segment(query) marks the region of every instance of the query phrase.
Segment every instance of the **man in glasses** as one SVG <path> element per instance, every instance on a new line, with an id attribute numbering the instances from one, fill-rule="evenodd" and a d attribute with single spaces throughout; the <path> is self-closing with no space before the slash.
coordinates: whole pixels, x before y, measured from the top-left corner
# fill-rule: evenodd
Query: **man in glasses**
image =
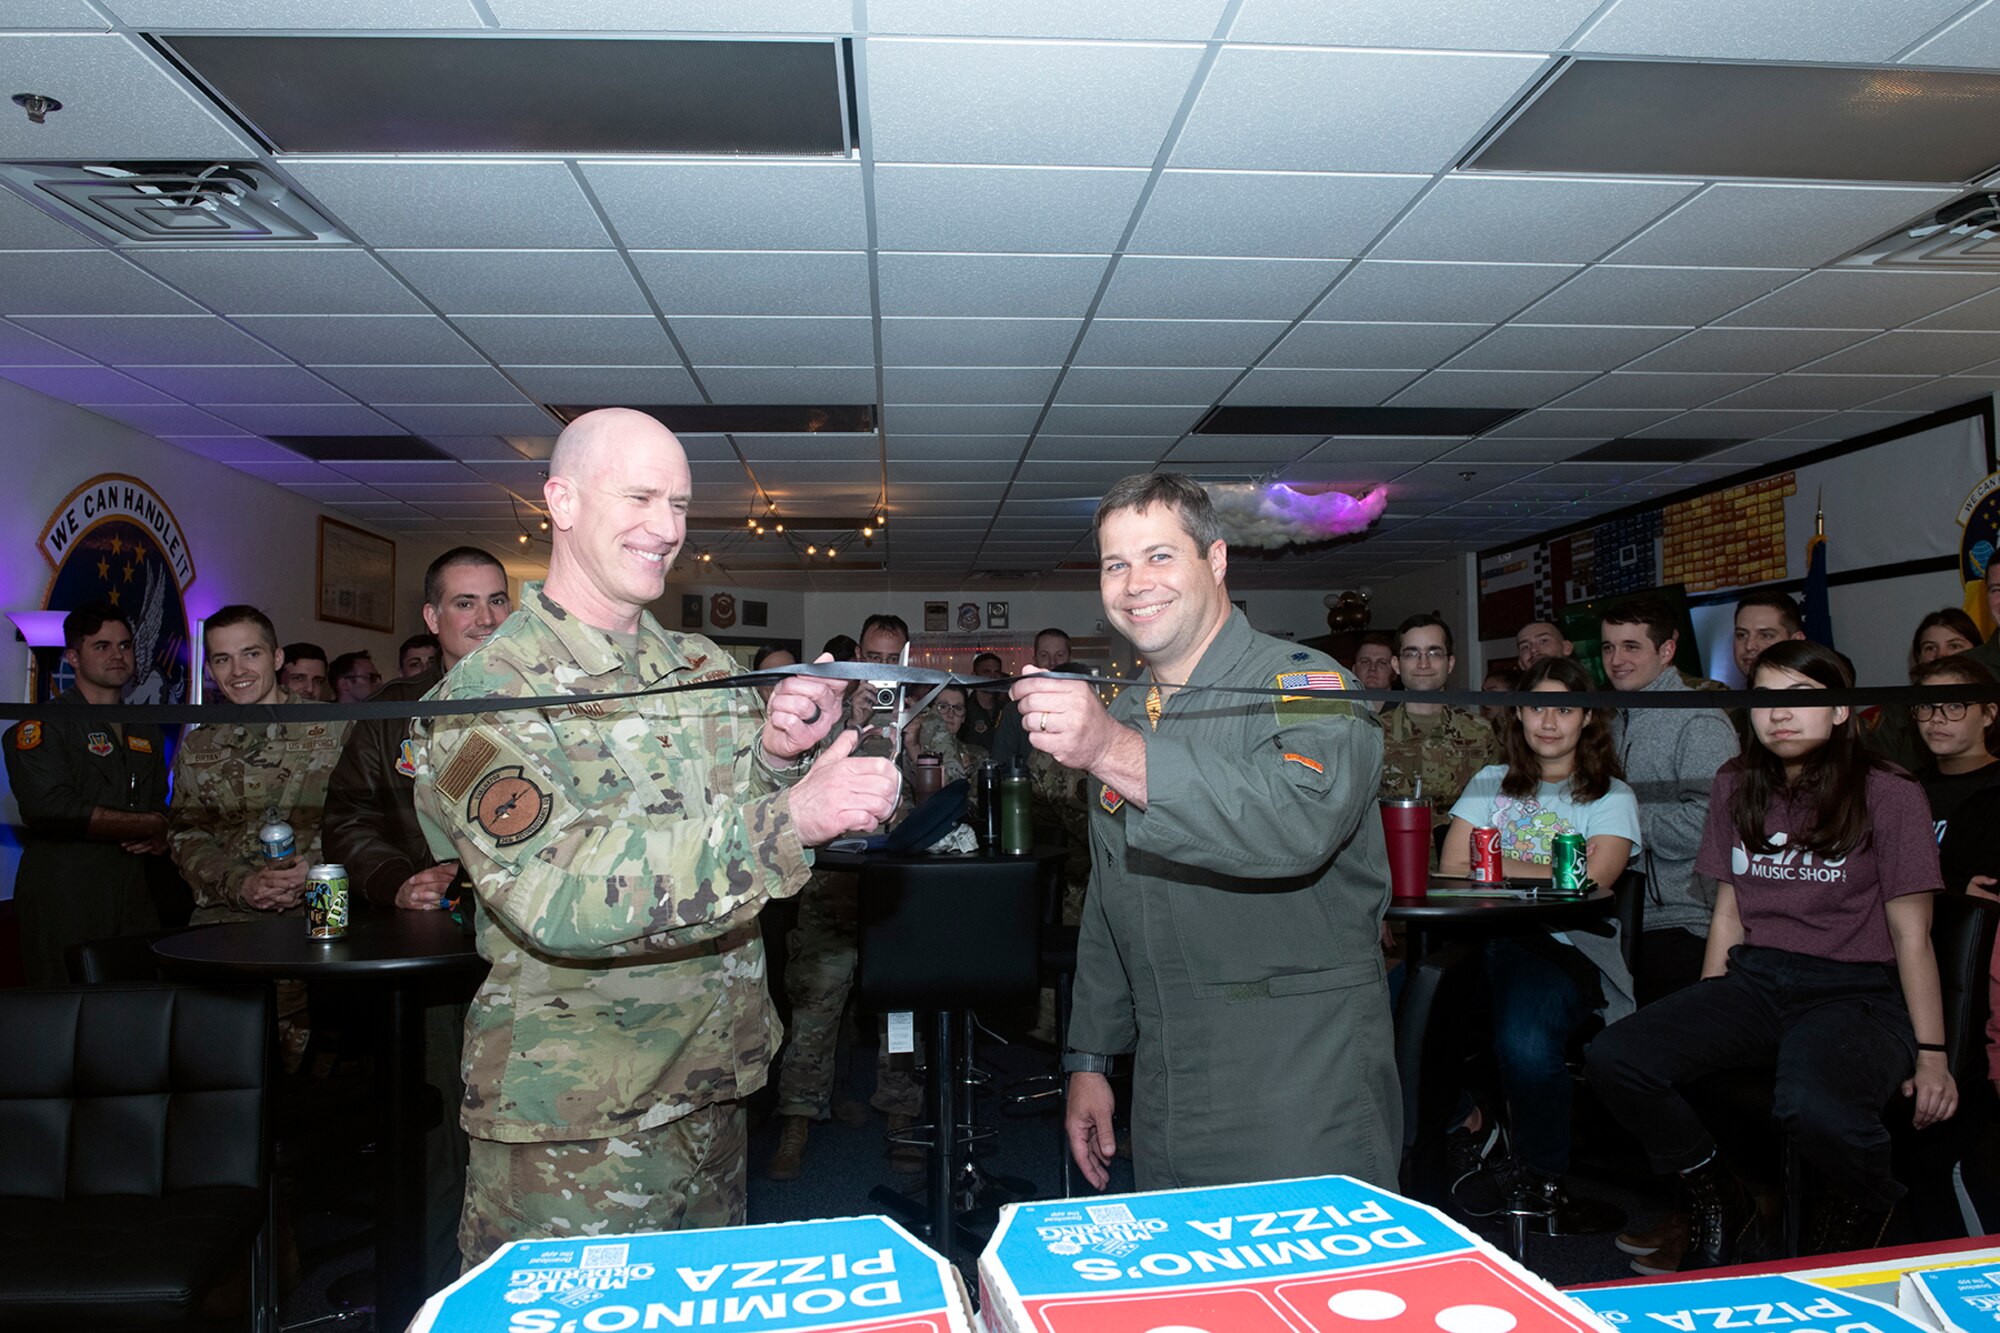
<path id="1" fill-rule="evenodd" d="M 329 670 L 336 693 L 336 701 L 343 703 L 364 702 L 371 698 L 382 682 L 381 675 L 366 650 L 342 654 L 334 659 Z"/>
<path id="2" fill-rule="evenodd" d="M 1478 714 L 1440 703 L 1423 701 L 1423 695 L 1445 690 L 1455 666 L 1453 635 L 1448 625 L 1434 613 L 1419 613 L 1406 619 L 1397 630 L 1394 666 L 1406 695 L 1383 714 L 1384 759 L 1381 795 L 1386 798 L 1410 798 L 1420 794 L 1431 802 L 1434 830 L 1449 825 L 1451 808 L 1473 774 L 1499 757 L 1494 731 Z"/>

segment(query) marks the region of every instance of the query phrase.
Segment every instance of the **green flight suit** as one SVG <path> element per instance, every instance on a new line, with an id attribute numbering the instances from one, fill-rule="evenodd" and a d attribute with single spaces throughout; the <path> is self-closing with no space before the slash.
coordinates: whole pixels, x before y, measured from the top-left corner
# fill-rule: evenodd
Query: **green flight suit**
<path id="1" fill-rule="evenodd" d="M 1401 1108 L 1380 930 L 1390 891 L 1377 796 L 1383 763 L 1381 726 L 1365 707 L 1320 697 L 1256 698 L 1179 690 L 1168 696 L 1157 731 L 1147 724 L 1144 687 L 1123 690 L 1109 711 L 1146 740 L 1148 803 L 1143 811 L 1094 780 L 1092 884 L 1084 907 L 1069 1048 L 1097 1054 L 1133 1054 L 1133 1149 L 1139 1189 L 1210 1185 L 1338 1172 L 1393 1187 L 1399 1166 Z M 1275 686 L 1290 673 L 1338 674 L 1332 659 L 1252 630 L 1234 610 L 1193 671 L 1188 685 Z"/>
<path id="2" fill-rule="evenodd" d="M 10 727 L 4 741 L 6 770 L 27 832 L 14 892 L 21 923 L 23 961 L 28 985 L 66 985 L 65 948 L 88 940 L 156 932 L 160 924 L 148 889 L 144 857 L 126 852 L 119 842 L 91 839 L 87 829 L 95 807 L 125 812 L 163 813 L 168 788 L 163 739 L 158 727 L 129 725 L 121 732 L 107 724 L 65 721 L 68 706 L 87 702 L 74 687 L 52 700 L 46 716 Z"/>

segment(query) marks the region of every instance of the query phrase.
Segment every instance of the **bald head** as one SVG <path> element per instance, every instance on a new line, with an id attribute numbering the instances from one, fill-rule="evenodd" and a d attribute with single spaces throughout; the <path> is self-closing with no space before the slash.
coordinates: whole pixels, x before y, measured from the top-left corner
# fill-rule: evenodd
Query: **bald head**
<path id="1" fill-rule="evenodd" d="M 648 414 L 627 408 L 605 408 L 591 411 L 576 418 L 560 433 L 549 461 L 548 477 L 580 481 L 598 470 L 609 451 L 641 448 L 648 444 L 668 444 L 677 452 L 682 452 L 678 440 L 667 427 Z"/>
<path id="2" fill-rule="evenodd" d="M 665 576 L 683 542 L 691 496 L 690 470 L 684 451 L 672 432 L 648 414 L 628 409 L 602 409 L 580 416 L 563 431 L 552 454 L 544 490 L 553 531 L 547 595 L 588 624 L 622 634 L 636 629 L 641 608 L 663 595 Z"/>

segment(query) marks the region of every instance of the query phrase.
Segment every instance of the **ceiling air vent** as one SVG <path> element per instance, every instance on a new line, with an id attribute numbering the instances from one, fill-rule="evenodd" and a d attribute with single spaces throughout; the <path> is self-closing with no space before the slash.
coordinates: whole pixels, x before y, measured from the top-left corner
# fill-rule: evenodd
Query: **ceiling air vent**
<path id="1" fill-rule="evenodd" d="M 170 245 L 180 247 L 220 244 L 265 243 L 347 245 L 351 241 L 284 182 L 255 164 L 142 162 L 89 164 L 0 163 L 0 178 L 46 211 L 93 237 L 117 246 Z"/>
<path id="2" fill-rule="evenodd" d="M 2000 272 L 2000 194 L 1984 190 L 1953 201 L 1926 219 L 1895 232 L 1839 261 L 1836 266 L 1926 270 L 1942 272 Z"/>

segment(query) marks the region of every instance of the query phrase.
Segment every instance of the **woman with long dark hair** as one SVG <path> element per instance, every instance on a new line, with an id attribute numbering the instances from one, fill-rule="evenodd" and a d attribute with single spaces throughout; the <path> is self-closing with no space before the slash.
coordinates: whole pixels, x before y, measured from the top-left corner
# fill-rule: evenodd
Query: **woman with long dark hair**
<path id="1" fill-rule="evenodd" d="M 1491 1161 L 1497 1138 L 1477 1105 L 1446 1141 L 1456 1202 L 1474 1216 L 1495 1212 L 1518 1183 L 1554 1207 L 1564 1205 L 1560 1182 L 1569 1165 L 1571 1089 L 1565 1055 L 1569 1038 L 1589 1014 L 1602 1008 L 1611 1019 L 1631 1010 L 1632 981 L 1615 937 L 1542 933 L 1489 940 L 1484 951 L 1496 1056 L 1511 1117 L 1515 1162 Z M 1468 873 L 1472 829 L 1497 828 L 1504 875 L 1548 880 L 1554 839 L 1566 833 L 1585 837 L 1587 875 L 1607 887 L 1618 879 L 1641 843 L 1636 797 L 1620 777 L 1608 710 L 1578 708 L 1560 701 L 1561 695 L 1593 689 L 1590 674 L 1572 658 L 1545 658 L 1523 673 L 1518 689 L 1551 696 L 1547 704 L 1514 709 L 1503 737 L 1503 763 L 1483 768 L 1470 779 L 1455 806 L 1439 860 L 1442 874 Z"/>
<path id="2" fill-rule="evenodd" d="M 1910 667 L 1913 671 L 1922 664 L 1969 651 L 1983 642 L 1983 637 L 1975 622 L 1963 609 L 1948 607 L 1927 614 L 1919 623 L 1913 635 L 1910 651 Z"/>
<path id="3" fill-rule="evenodd" d="M 1755 1210 L 1743 1186 L 1718 1158 L 1715 1140 L 1678 1088 L 1716 1069 L 1773 1063 L 1776 1069 L 1774 1115 L 1831 1187 L 1810 1243 L 1820 1251 L 1862 1248 L 1877 1240 L 1904 1188 L 1893 1178 L 1883 1108 L 1898 1091 L 1913 1099 L 1912 1121 L 1919 1129 L 1955 1114 L 1958 1093 L 1945 1063 L 1942 1003 L 1930 934 L 1932 897 L 1942 884 L 1927 802 L 1914 780 L 1867 754 L 1851 708 L 1812 704 L 1813 691 L 1852 687 L 1852 672 L 1834 651 L 1803 640 L 1768 647 L 1754 666 L 1754 688 L 1787 691 L 1782 704 L 1751 709 L 1752 732 L 1743 754 L 1717 774 L 1697 870 L 1719 881 L 1702 981 L 1651 1005 L 1603 1032 L 1588 1053 L 1589 1080 L 1607 1106 L 1644 1143 L 1656 1171 L 1679 1173 L 1691 1202 L 1691 1235 L 1681 1271 L 1731 1263 L 1755 1221 Z"/>

